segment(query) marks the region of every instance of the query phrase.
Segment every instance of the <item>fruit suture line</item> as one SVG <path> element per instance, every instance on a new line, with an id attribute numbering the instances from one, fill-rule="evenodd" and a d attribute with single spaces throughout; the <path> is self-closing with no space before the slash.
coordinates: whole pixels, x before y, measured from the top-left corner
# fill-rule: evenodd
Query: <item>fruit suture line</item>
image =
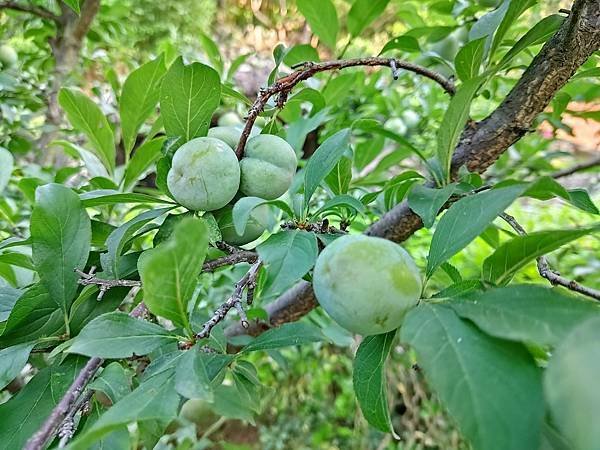
<path id="1" fill-rule="evenodd" d="M 246 117 L 246 122 L 237 146 L 235 150 L 238 159 L 242 159 L 247 141 L 252 131 L 253 126 L 258 116 L 264 109 L 271 97 L 277 95 L 277 106 L 282 107 L 286 101 L 289 94 L 296 85 L 320 72 L 344 69 L 349 67 L 366 66 L 386 66 L 391 68 L 394 79 L 398 77 L 398 70 L 402 69 L 416 73 L 439 83 L 448 94 L 454 95 L 455 91 L 454 83 L 439 73 L 414 63 L 394 58 L 366 57 L 352 59 L 327 61 L 318 63 L 312 62 L 305 62 L 292 68 L 299 68 L 294 72 L 277 80 L 271 85 L 260 90 L 257 98 L 250 109 Z"/>

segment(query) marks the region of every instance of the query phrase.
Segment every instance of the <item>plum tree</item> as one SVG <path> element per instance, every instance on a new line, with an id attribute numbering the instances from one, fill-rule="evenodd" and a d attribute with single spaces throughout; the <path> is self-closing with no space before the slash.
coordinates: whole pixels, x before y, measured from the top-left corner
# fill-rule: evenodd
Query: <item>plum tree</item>
<path id="1" fill-rule="evenodd" d="M 422 288 L 421 276 L 413 260 L 402 247 L 385 239 L 360 235 L 348 235 L 337 239 L 326 247 L 316 262 L 313 278 L 313 286 L 317 299 L 322 307 L 338 324 L 350 331 L 363 335 L 373 335 L 388 332 L 400 326 L 407 311 L 418 303 Z"/>
<path id="2" fill-rule="evenodd" d="M 248 140 L 245 149 L 244 158 L 240 161 L 241 174 L 240 190 L 246 195 L 259 197 L 265 199 L 274 199 L 280 197 L 289 189 L 296 170 L 297 160 L 294 150 L 286 141 L 276 135 L 261 134 Z"/>
<path id="3" fill-rule="evenodd" d="M 199 137 L 191 140 L 178 149 L 173 157 L 172 166 L 167 177 L 167 185 L 175 200 L 188 209 L 210 211 L 220 209 L 233 199 L 239 187 L 240 179 L 240 167 L 233 149 L 219 139 L 207 137 Z"/>
<path id="4" fill-rule="evenodd" d="M 262 235 L 265 230 L 269 228 L 274 219 L 272 212 L 268 205 L 261 205 L 254 209 L 250 215 L 244 233 L 240 236 L 236 231 L 233 222 L 233 217 L 232 213 L 233 209 L 233 205 L 229 205 L 214 213 L 216 219 L 220 229 L 223 241 L 233 245 L 243 245 L 253 241 Z"/>

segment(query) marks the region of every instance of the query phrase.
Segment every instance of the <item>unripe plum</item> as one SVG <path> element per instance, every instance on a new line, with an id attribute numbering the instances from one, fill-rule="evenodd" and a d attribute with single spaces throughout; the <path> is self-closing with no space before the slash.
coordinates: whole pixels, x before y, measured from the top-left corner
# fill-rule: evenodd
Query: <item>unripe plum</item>
<path id="1" fill-rule="evenodd" d="M 283 139 L 275 135 L 261 134 L 248 140 L 245 148 L 244 157 L 240 162 L 241 174 L 240 190 L 248 196 L 254 196 L 269 200 L 277 198 L 284 194 L 289 188 L 296 171 L 297 161 L 296 155 L 292 147 Z"/>
<path id="2" fill-rule="evenodd" d="M 18 56 L 15 50 L 11 46 L 7 45 L 0 45 L 0 62 L 2 66 L 11 67 L 16 64 L 18 60 Z"/>
<path id="3" fill-rule="evenodd" d="M 419 123 L 421 119 L 418 113 L 412 110 L 409 109 L 402 112 L 401 116 L 404 121 L 405 125 L 406 123 L 407 128 L 412 129 L 416 127 Z"/>
<path id="4" fill-rule="evenodd" d="M 228 126 L 243 125 L 243 121 L 242 120 L 235 112 L 231 111 L 229 111 L 220 116 L 217 122 L 219 126 Z"/>
<path id="5" fill-rule="evenodd" d="M 384 123 L 383 127 L 387 130 L 391 131 L 399 135 L 404 135 L 407 131 L 407 127 L 402 118 L 394 117 L 389 119 Z"/>
<path id="6" fill-rule="evenodd" d="M 364 335 L 373 335 L 388 332 L 400 326 L 407 311 L 416 305 L 421 295 L 422 285 L 420 273 L 413 260 L 402 247 L 390 241 L 380 238 L 361 235 L 348 235 L 337 239 L 326 247 L 317 259 L 313 276 L 313 287 L 319 303 L 328 314 L 341 326 L 352 332 Z"/>
<path id="7" fill-rule="evenodd" d="M 219 126 L 208 129 L 208 137 L 216 138 L 221 140 L 235 150 L 237 146 L 243 130 L 243 126 Z M 250 136 L 252 137 L 260 133 L 260 129 L 254 126 L 251 131 Z"/>
<path id="8" fill-rule="evenodd" d="M 190 140 L 176 151 L 172 161 L 172 166 L 167 177 L 167 187 L 177 202 L 191 210 L 213 211 L 223 207 L 233 199 L 239 187 L 240 179 L 240 168 L 234 150 L 218 138 L 201 137 Z"/>
<path id="9" fill-rule="evenodd" d="M 236 233 L 233 221 L 233 206 L 229 205 L 214 213 L 216 219 L 224 242 L 234 245 L 244 245 L 257 239 L 268 228 L 270 223 L 273 222 L 273 215 L 268 205 L 261 205 L 254 209 L 251 213 L 242 236 Z"/>

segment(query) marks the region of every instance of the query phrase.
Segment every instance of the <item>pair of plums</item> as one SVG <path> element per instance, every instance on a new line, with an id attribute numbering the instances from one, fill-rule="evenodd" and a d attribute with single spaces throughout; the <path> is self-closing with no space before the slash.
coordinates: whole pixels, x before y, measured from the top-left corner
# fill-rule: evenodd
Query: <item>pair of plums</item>
<path id="1" fill-rule="evenodd" d="M 296 171 L 297 157 L 292 147 L 284 140 L 278 136 L 253 132 L 247 142 L 242 160 L 238 161 L 234 150 L 241 136 L 241 128 L 234 126 L 221 126 L 209 129 L 208 136 L 193 139 L 181 146 L 174 155 L 171 168 L 167 177 L 167 186 L 174 199 L 180 204 L 188 209 L 214 212 L 222 233 L 224 241 L 234 245 L 242 245 L 254 240 L 261 235 L 269 222 L 270 208 L 265 205 L 256 208 L 252 213 L 243 235 L 238 235 L 233 227 L 231 202 L 237 194 L 271 200 L 281 196 L 289 189 Z"/>

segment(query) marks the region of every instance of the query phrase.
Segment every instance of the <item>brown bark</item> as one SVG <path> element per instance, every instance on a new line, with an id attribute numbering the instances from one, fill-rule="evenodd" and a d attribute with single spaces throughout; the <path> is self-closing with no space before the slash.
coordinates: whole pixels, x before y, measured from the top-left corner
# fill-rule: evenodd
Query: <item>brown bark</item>
<path id="1" fill-rule="evenodd" d="M 548 41 L 498 108 L 482 121 L 468 125 L 461 137 L 452 159 L 452 171 L 455 176 L 461 166 L 466 166 L 469 171 L 482 173 L 507 149 L 529 130 L 534 120 L 547 106 L 559 89 L 564 86 L 575 72 L 600 46 L 600 0 L 576 0 L 569 16 L 554 36 Z M 248 330 L 234 324 L 226 330 L 228 335 L 247 334 L 258 335 L 267 328 L 299 319 L 318 305 L 310 283 L 303 281 L 289 290 L 276 300 L 265 307 L 269 317 L 268 322 L 253 322 Z M 393 208 L 367 230 L 366 234 L 384 238 L 401 243 L 423 226 L 420 218 L 408 207 L 405 200 Z"/>

